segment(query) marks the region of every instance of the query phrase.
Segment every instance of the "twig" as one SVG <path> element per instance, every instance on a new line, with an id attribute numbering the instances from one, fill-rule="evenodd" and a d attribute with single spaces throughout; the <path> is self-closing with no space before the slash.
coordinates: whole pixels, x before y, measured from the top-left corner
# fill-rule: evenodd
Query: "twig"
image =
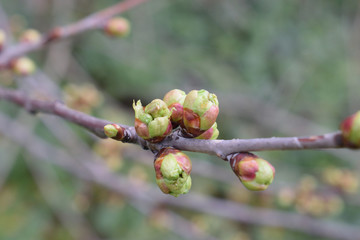
<path id="1" fill-rule="evenodd" d="M 269 138 L 247 139 L 217 140 L 206 140 L 190 139 L 181 137 L 175 132 L 160 143 L 156 144 L 149 143 L 138 137 L 133 127 L 119 124 L 125 131 L 125 138 L 122 142 L 134 143 L 138 144 L 144 148 L 154 151 L 158 151 L 165 147 L 173 147 L 181 150 L 205 153 L 217 156 L 225 160 L 227 155 L 231 153 L 245 151 L 285 150 L 321 149 L 334 148 L 346 148 L 342 140 L 341 132 L 330 133 L 322 135 L 306 137 L 275 137 Z M 20 91 L 0 88 L 0 99 L 4 99 L 14 103 L 25 108 L 32 113 L 39 112 L 56 115 L 69 121 L 79 125 L 87 129 L 102 138 L 106 137 L 103 130 L 104 125 L 109 124 L 109 121 L 93 117 L 67 107 L 62 103 L 58 101 L 41 100 L 30 98 Z"/>
<path id="2" fill-rule="evenodd" d="M 244 223 L 253 224 L 257 224 L 274 227 L 282 227 L 302 232 L 313 235 L 337 239 L 354 239 L 354 236 L 360 236 L 360 228 L 343 223 L 325 220 L 317 220 L 309 217 L 291 213 L 274 210 L 264 209 L 258 209 L 230 201 L 204 196 L 200 194 L 192 193 L 177 199 L 163 195 L 151 185 L 144 184 L 142 188 L 127 178 L 111 173 L 101 164 L 90 162 L 85 163 L 92 174 L 88 174 L 83 167 L 70 160 L 71 156 L 65 151 L 54 147 L 39 138 L 32 138 L 31 143 L 27 139 L 30 133 L 26 127 L 22 126 L 0 114 L 0 132 L 4 135 L 21 145 L 31 154 L 38 159 L 51 163 L 61 167 L 65 170 L 81 179 L 94 182 L 103 186 L 112 191 L 125 195 L 130 198 L 142 201 L 147 204 L 163 204 L 185 208 L 214 215 Z M 12 133 L 8 132 L 8 128 L 14 129 Z"/>
<path id="3" fill-rule="evenodd" d="M 47 34 L 43 35 L 40 41 L 31 44 L 27 43 L 19 43 L 7 48 L 0 56 L 0 69 L 5 67 L 15 58 L 24 55 L 28 53 L 39 49 L 57 40 L 68 38 L 86 31 L 99 28 L 103 25 L 105 21 L 116 15 L 124 12 L 148 0 L 125 0 L 110 7 L 98 12 L 91 15 L 77 22 L 61 27 L 57 27 L 53 29 Z"/>

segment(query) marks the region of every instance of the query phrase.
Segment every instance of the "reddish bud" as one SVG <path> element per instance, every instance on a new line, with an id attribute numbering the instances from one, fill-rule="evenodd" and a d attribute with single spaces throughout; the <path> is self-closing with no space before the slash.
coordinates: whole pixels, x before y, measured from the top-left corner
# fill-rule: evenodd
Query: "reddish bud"
<path id="1" fill-rule="evenodd" d="M 184 91 L 178 89 L 174 89 L 174 90 L 169 91 L 164 97 L 163 101 L 167 104 L 168 107 L 171 112 L 171 122 L 173 123 L 173 127 L 176 127 L 182 123 L 183 113 L 183 105 L 186 95 Z"/>
<path id="2" fill-rule="evenodd" d="M 257 191 L 265 190 L 272 182 L 275 175 L 275 170 L 273 166 L 268 162 L 251 153 L 243 152 L 239 153 L 231 154 L 228 157 L 229 162 L 234 172 L 238 177 L 245 187 L 250 190 Z"/>
<path id="3" fill-rule="evenodd" d="M 190 136 L 196 137 L 200 135 L 212 127 L 215 122 L 219 112 L 217 96 L 215 94 L 211 94 L 205 90 L 193 90 L 188 93 L 184 101 L 183 125 L 182 126 L 185 130 Z"/>
<path id="4" fill-rule="evenodd" d="M 344 141 L 349 147 L 358 148 L 360 147 L 360 111 L 359 111 L 354 114 L 350 116 L 343 121 L 340 126 L 340 128 L 342 132 L 343 139 Z"/>
<path id="5" fill-rule="evenodd" d="M 163 193 L 172 195 L 176 197 L 182 194 L 186 194 L 190 190 L 191 186 L 191 179 L 190 175 L 192 166 L 191 161 L 186 154 L 176 149 L 172 148 L 164 148 L 158 153 L 154 162 L 154 166 L 156 175 L 156 182 L 159 187 Z"/>

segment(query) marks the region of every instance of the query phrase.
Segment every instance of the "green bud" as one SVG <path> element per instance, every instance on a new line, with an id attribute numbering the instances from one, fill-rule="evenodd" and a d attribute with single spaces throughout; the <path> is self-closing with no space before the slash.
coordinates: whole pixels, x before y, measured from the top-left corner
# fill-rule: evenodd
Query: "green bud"
<path id="1" fill-rule="evenodd" d="M 171 114 L 167 106 L 163 101 L 159 99 L 155 99 L 149 104 L 145 107 L 143 107 L 140 100 L 136 103 L 134 101 L 133 106 L 135 113 L 135 129 L 138 135 L 144 139 L 151 142 L 156 143 L 162 141 L 166 136 L 170 134 L 172 130 L 172 126 L 169 118 Z"/>
<path id="2" fill-rule="evenodd" d="M 11 67 L 14 72 L 15 73 L 19 75 L 26 76 L 27 76 L 35 72 L 36 68 L 36 67 L 33 61 L 30 59 L 26 57 L 21 57 L 17 59 L 16 59 L 11 63 Z"/>
<path id="3" fill-rule="evenodd" d="M 201 136 L 196 137 L 196 139 L 203 139 L 214 140 L 218 138 L 219 134 L 219 132 L 217 128 L 217 123 L 215 122 L 212 127 L 200 135 Z"/>
<path id="4" fill-rule="evenodd" d="M 178 89 L 174 89 L 170 91 L 164 96 L 163 102 L 164 101 L 167 105 L 168 107 L 171 112 L 171 122 L 173 123 L 173 127 L 176 127 L 182 123 L 183 113 L 183 105 L 186 95 L 187 94 L 183 91 Z"/>
<path id="5" fill-rule="evenodd" d="M 104 132 L 107 137 L 112 138 L 119 141 L 123 140 L 124 136 L 124 129 L 120 126 L 117 124 L 108 124 L 104 126 Z"/>
<path id="6" fill-rule="evenodd" d="M 170 129 L 170 133 L 172 128 L 170 128 L 171 124 L 169 124 L 169 118 L 167 117 L 159 117 L 150 122 L 148 126 L 149 130 L 149 134 L 151 138 L 154 138 L 159 136 L 168 135 L 169 131 L 169 127 Z"/>
<path id="7" fill-rule="evenodd" d="M 354 114 L 350 116 L 343 121 L 340 126 L 340 128 L 342 132 L 343 139 L 344 141 L 349 147 L 358 148 L 360 147 L 360 111 L 359 111 Z"/>
<path id="8" fill-rule="evenodd" d="M 149 104 L 145 107 L 145 111 L 148 115 L 149 114 L 154 118 L 161 117 L 165 117 L 170 118 L 171 114 L 171 113 L 167 106 L 165 102 L 159 99 L 155 99 Z"/>
<path id="9" fill-rule="evenodd" d="M 164 148 L 158 153 L 156 158 L 154 162 L 154 166 L 156 175 L 156 182 L 162 192 L 166 194 L 170 194 L 176 197 L 182 194 L 186 194 L 190 190 L 191 186 L 191 179 L 190 174 L 192 165 L 190 160 L 187 155 L 178 150 L 171 148 Z"/>
<path id="10" fill-rule="evenodd" d="M 253 154 L 245 152 L 230 154 L 228 157 L 229 162 L 234 172 L 238 177 L 243 184 L 247 189 L 255 191 L 259 191 L 267 189 L 272 182 L 275 175 L 275 169 L 270 163 L 263 159 Z"/>
<path id="11" fill-rule="evenodd" d="M 200 135 L 213 126 L 215 122 L 219 112 L 218 101 L 216 95 L 212 94 L 205 90 L 191 90 L 187 95 L 184 101 L 183 126 L 188 134 L 196 137 Z"/>

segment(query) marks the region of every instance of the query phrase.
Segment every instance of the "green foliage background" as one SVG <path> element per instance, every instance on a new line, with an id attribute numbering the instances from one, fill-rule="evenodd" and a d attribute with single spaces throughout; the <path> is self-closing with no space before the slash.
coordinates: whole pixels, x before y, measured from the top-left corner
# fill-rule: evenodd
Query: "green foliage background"
<path id="1" fill-rule="evenodd" d="M 167 91 L 177 88 L 187 91 L 194 89 L 206 89 L 217 94 L 220 104 L 220 114 L 218 122 L 221 139 L 321 134 L 336 130 L 343 118 L 359 109 L 360 97 L 359 65 L 360 59 L 359 1 L 261 0 L 174 0 L 170 1 L 158 0 L 146 3 L 124 14 L 131 21 L 132 31 L 128 38 L 120 39 L 109 38 L 100 31 L 92 31 L 32 54 L 38 65 L 63 88 L 70 83 L 81 85 L 91 80 L 103 97 L 102 105 L 94 108 L 91 113 L 96 116 L 131 125 L 133 121 L 132 100 L 141 99 L 145 104 L 156 98 L 162 98 Z M 52 205 L 61 212 L 76 212 L 86 219 L 93 230 L 105 239 L 184 239 L 155 223 L 156 215 L 145 215 L 129 204 L 125 196 L 119 196 L 99 186 L 83 182 L 55 167 L 48 165 L 42 167 L 44 183 L 51 200 L 45 199 L 24 157 L 27 153 L 0 135 L 0 152 L 5 153 L 12 149 L 16 160 L 2 186 L 0 196 L 0 239 L 76 239 L 69 232 L 69 226 L 64 225 Z M 250 193 L 244 190 L 225 162 L 200 154 L 188 154 L 196 161 L 207 161 L 228 171 L 228 183 L 194 175 L 192 191 L 228 199 L 258 207 L 264 207 L 296 212 L 296 207 L 282 208 L 277 201 L 278 192 L 285 186 L 296 188 L 305 176 L 310 175 L 319 181 L 320 189 L 329 189 L 321 181 L 322 171 L 328 167 L 352 169 L 359 178 L 359 152 L 347 150 L 333 151 L 291 151 L 262 152 L 258 154 L 273 163 L 277 171 L 276 180 L 266 193 Z M 13 0 L 0 3 L 17 29 L 35 28 L 45 32 L 55 26 L 69 24 L 118 1 L 73 0 L 61 1 L 31 0 L 25 1 Z M 173 210 L 208 234 L 223 239 L 309 239 L 308 235 L 284 229 L 244 224 L 201 213 L 180 209 Z M 344 209 L 338 216 L 319 216 L 328 219 L 360 225 L 359 196 L 357 192 L 351 195 L 339 195 L 344 202 Z M 119 156 L 122 166 L 115 171 L 130 176 L 142 174 L 147 182 L 154 184 L 154 174 L 151 167 L 135 162 L 131 158 L 145 158 L 136 156 Z M 53 136 L 30 116 L 6 102 L 0 102 L 1 111 L 19 117 L 24 124 L 31 122 L 35 125 L 34 133 L 59 147 L 63 147 Z M 98 141 L 76 126 L 70 125 L 81 141 L 93 148 Z M 152 155 L 146 155 L 145 161 L 152 162 Z M 68 56 L 64 58 L 62 49 L 66 49 Z"/>

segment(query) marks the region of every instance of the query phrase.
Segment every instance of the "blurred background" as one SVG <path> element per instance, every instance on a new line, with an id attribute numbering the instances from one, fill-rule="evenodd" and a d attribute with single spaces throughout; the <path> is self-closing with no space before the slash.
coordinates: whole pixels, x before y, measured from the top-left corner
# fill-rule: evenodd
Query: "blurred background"
<path id="1" fill-rule="evenodd" d="M 20 78 L 5 70 L 0 72 L 0 86 L 21 89 L 31 96 L 43 99 L 55 99 L 63 101 L 70 107 L 107 120 L 132 125 L 134 120 L 132 101 L 140 99 L 145 104 L 175 88 L 188 92 L 193 89 L 205 89 L 218 95 L 220 106 L 218 128 L 222 139 L 323 134 L 337 130 L 341 120 L 359 109 L 360 23 L 360 6 L 358 1 L 262 0 L 159 0 L 147 2 L 124 14 L 131 21 L 132 33 L 126 38 L 110 38 L 99 31 L 92 31 L 59 42 L 29 55 L 40 68 L 35 75 Z M 226 240 L 275 239 L 331 239 L 348 238 L 349 233 L 356 232 L 360 222 L 359 168 L 359 152 L 350 150 L 258 152 L 259 156 L 271 162 L 276 167 L 276 176 L 272 185 L 265 192 L 250 192 L 243 187 L 226 162 L 212 156 L 188 153 L 193 163 L 192 188 L 189 194 L 176 198 L 162 194 L 155 184 L 155 176 L 152 165 L 154 155 L 136 146 L 97 138 L 83 129 L 57 117 L 40 114 L 34 116 L 8 102 L 0 101 L 0 239 L 222 239 Z M 9 26 L 15 42 L 24 30 L 33 28 L 45 33 L 52 28 L 77 21 L 119 1 L 71 0 L 2 0 L 0 7 L 1 26 Z M 13 130 L 13 138 L 5 133 Z"/>

